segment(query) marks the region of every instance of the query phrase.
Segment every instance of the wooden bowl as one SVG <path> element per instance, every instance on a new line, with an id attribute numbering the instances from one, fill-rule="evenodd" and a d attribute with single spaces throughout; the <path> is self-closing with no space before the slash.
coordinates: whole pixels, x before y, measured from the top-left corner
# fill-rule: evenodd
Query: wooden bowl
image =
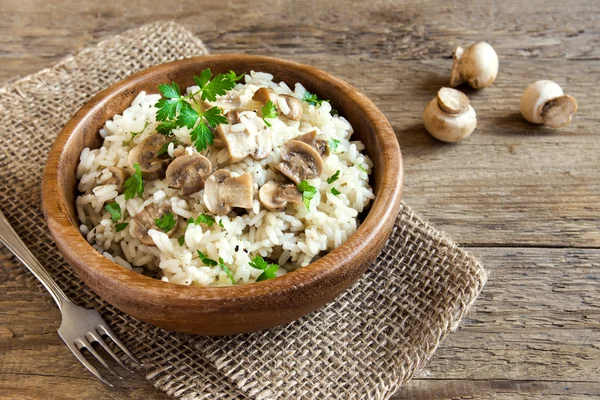
<path id="1" fill-rule="evenodd" d="M 403 173 L 399 144 L 388 121 L 370 100 L 349 84 L 319 69 L 289 61 L 266 57 L 243 55 L 209 55 L 172 62 L 154 67 L 128 77 L 96 95 L 74 115 L 59 135 L 50 152 L 44 174 L 43 187 L 43 209 L 48 227 L 62 254 L 83 281 L 105 300 L 127 314 L 157 326 L 183 332 L 207 335 L 224 335 L 256 331 L 293 321 L 319 308 L 333 299 L 361 276 L 369 265 L 374 262 L 390 234 L 400 207 Z M 341 246 L 308 266 L 278 278 L 251 284 L 229 287 L 205 287 L 177 285 L 150 278 L 128 270 L 110 261 L 97 252 L 80 233 L 75 207 L 77 182 L 75 174 L 81 152 L 85 147 L 100 148 L 102 140 L 98 132 L 107 121 L 127 108 L 141 90 L 156 94 L 158 84 L 175 81 L 183 88 L 193 85 L 192 77 L 208 66 L 215 73 L 261 71 L 272 73 L 275 81 L 285 81 L 291 87 L 299 81 L 311 92 L 331 101 L 332 106 L 348 119 L 355 131 L 354 136 L 365 144 L 366 152 L 375 164 L 370 178 L 376 197 L 359 229 Z"/>

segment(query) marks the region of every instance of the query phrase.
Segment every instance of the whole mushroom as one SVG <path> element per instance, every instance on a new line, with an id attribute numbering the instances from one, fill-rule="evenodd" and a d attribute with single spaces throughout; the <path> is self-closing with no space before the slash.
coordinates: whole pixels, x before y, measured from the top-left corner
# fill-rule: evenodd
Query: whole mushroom
<path id="1" fill-rule="evenodd" d="M 495 80 L 497 76 L 499 63 L 497 54 L 490 44 L 483 42 L 478 42 L 466 49 L 466 50 L 459 46 L 455 50 L 453 56 L 454 60 L 451 75 L 450 86 L 455 87 L 465 82 L 475 89 L 481 89 L 490 86 Z"/>
<path id="2" fill-rule="evenodd" d="M 298 185 L 303 180 L 316 178 L 321 175 L 323 168 L 323 160 L 317 151 L 309 145 L 303 142 L 296 140 L 290 140 L 283 145 L 281 149 L 281 154 L 282 162 L 275 166 L 275 169 Z"/>
<path id="3" fill-rule="evenodd" d="M 469 136 L 474 130 L 477 123 L 476 114 L 470 103 L 468 97 L 461 92 L 457 90 L 449 88 L 443 88 L 438 91 L 436 98 L 432 99 L 425 109 L 423 116 L 424 124 L 427 131 L 433 136 L 441 141 L 450 142 L 457 142 Z"/>
<path id="4" fill-rule="evenodd" d="M 166 171 L 166 180 L 168 185 L 174 188 L 181 189 L 183 195 L 189 195 L 197 192 L 204 188 L 205 183 L 205 179 L 210 173 L 212 169 L 211 163 L 207 158 L 202 155 L 196 153 L 191 155 L 183 155 L 178 157 L 170 163 Z"/>
<path id="5" fill-rule="evenodd" d="M 296 185 L 288 183 L 284 183 L 273 181 L 269 181 L 262 186 L 259 191 L 259 199 L 265 208 L 272 211 L 283 211 L 289 202 L 300 204 L 302 203 L 302 194 L 299 190 Z"/>
<path id="6" fill-rule="evenodd" d="M 156 244 L 148 233 L 149 229 L 160 230 L 156 223 L 156 220 L 161 219 L 165 214 L 170 213 L 173 215 L 176 220 L 175 224 L 166 234 L 170 237 L 174 234 L 177 229 L 179 219 L 178 215 L 173 213 L 171 207 L 166 205 L 158 207 L 154 204 L 149 204 L 132 218 L 132 223 L 134 230 L 134 236 L 138 238 L 144 245 L 153 246 Z"/>
<path id="7" fill-rule="evenodd" d="M 565 95 L 561 87 L 555 82 L 548 80 L 539 80 L 528 86 L 521 97 L 520 108 L 521 113 L 526 120 L 535 124 L 542 124 L 556 128 L 568 125 L 571 120 L 572 114 L 577 111 L 578 106 L 575 98 L 569 95 Z"/>
<path id="8" fill-rule="evenodd" d="M 205 189 L 203 199 L 208 210 L 212 213 L 218 215 L 224 215 L 230 213 L 234 207 L 244 208 L 248 209 L 252 208 L 254 191 L 254 182 L 252 174 L 246 173 L 234 178 L 229 171 L 221 169 L 214 172 L 205 182 Z"/>

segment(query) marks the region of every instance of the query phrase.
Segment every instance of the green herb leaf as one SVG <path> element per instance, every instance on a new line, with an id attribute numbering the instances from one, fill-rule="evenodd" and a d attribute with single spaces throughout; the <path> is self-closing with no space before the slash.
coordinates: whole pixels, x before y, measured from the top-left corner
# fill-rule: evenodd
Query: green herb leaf
<path id="1" fill-rule="evenodd" d="M 182 103 L 181 99 L 160 99 L 155 105 L 158 109 L 156 116 L 157 121 L 164 121 L 171 120 L 175 118 L 177 113 L 180 109 Z"/>
<path id="2" fill-rule="evenodd" d="M 331 191 L 332 194 L 336 196 L 337 196 L 342 193 L 340 192 L 335 188 L 332 188 Z"/>
<path id="3" fill-rule="evenodd" d="M 279 114 L 278 115 L 277 110 L 273 102 L 269 100 L 266 103 L 261 109 L 263 117 L 262 119 L 268 127 L 271 127 L 271 124 L 265 119 L 268 118 L 277 118 Z"/>
<path id="4" fill-rule="evenodd" d="M 228 124 L 228 120 L 225 116 L 221 114 L 221 110 L 217 107 L 211 107 L 205 111 L 202 115 L 208 124 L 214 129 L 218 124 Z"/>
<path id="5" fill-rule="evenodd" d="M 340 141 L 336 139 L 331 139 L 329 142 L 329 146 L 332 152 L 335 153 L 337 150 L 338 146 L 340 143 Z"/>
<path id="6" fill-rule="evenodd" d="M 178 116 L 176 120 L 176 125 L 181 127 L 184 126 L 190 129 L 192 129 L 196 123 L 200 116 L 198 112 L 187 102 L 182 102 L 180 111 Z"/>
<path id="7" fill-rule="evenodd" d="M 211 267 L 218 265 L 218 263 L 214 260 L 207 257 L 204 253 L 199 250 L 197 252 L 201 261 L 202 261 L 204 265 Z"/>
<path id="8" fill-rule="evenodd" d="M 319 99 L 317 95 L 315 94 L 311 94 L 310 92 L 306 91 L 303 97 L 303 101 L 309 103 L 307 104 L 316 105 L 320 105 L 324 100 Z"/>
<path id="9" fill-rule="evenodd" d="M 177 125 L 175 121 L 164 121 L 159 124 L 156 128 L 157 132 L 165 136 L 169 136 L 171 135 L 171 131 L 177 127 Z"/>
<path id="10" fill-rule="evenodd" d="M 159 218 L 155 219 L 155 223 L 157 227 L 161 229 L 165 232 L 168 232 L 176 226 L 177 220 L 175 216 L 171 211 L 165 213 Z"/>
<path id="11" fill-rule="evenodd" d="M 224 263 L 223 259 L 221 258 L 219 258 L 219 265 L 221 268 L 226 274 L 230 280 L 233 285 L 237 284 L 236 283 L 235 279 L 232 273 L 229 269 Z"/>
<path id="12" fill-rule="evenodd" d="M 237 82 L 242 79 L 245 75 L 245 73 L 240 74 L 239 76 L 235 74 L 235 72 L 231 70 L 226 74 L 225 74 L 229 80 L 233 82 Z"/>
<path id="13" fill-rule="evenodd" d="M 205 150 L 208 146 L 214 144 L 214 137 L 212 133 L 206 124 L 202 120 L 192 131 L 190 134 L 193 143 L 198 152 Z"/>
<path id="14" fill-rule="evenodd" d="M 217 96 L 226 94 L 227 90 L 231 90 L 235 85 L 235 83 L 229 79 L 226 75 L 218 74 L 204 86 L 202 91 L 201 98 L 202 100 L 215 101 Z"/>
<path id="15" fill-rule="evenodd" d="M 181 97 L 180 90 L 177 84 L 178 83 L 173 82 L 170 84 L 162 84 L 158 86 L 158 89 L 164 97 L 171 99 L 177 98 Z"/>
<path id="16" fill-rule="evenodd" d="M 131 199 L 137 196 L 143 196 L 144 186 L 139 164 L 135 163 L 134 166 L 135 171 L 133 175 L 127 179 L 123 185 L 124 190 L 125 200 Z"/>
<path id="17" fill-rule="evenodd" d="M 116 231 L 116 232 L 120 232 L 124 230 L 128 225 L 128 223 L 119 223 L 115 225 Z"/>
<path id="18" fill-rule="evenodd" d="M 330 115 L 335 116 L 335 115 L 339 115 L 339 114 L 338 110 L 332 107 L 330 111 Z"/>
<path id="19" fill-rule="evenodd" d="M 337 170 L 332 176 L 327 179 L 327 183 L 330 184 L 334 182 L 339 179 L 340 170 Z"/>
<path id="20" fill-rule="evenodd" d="M 195 222 L 195 224 L 197 224 L 201 223 L 206 224 L 209 228 L 216 222 L 214 218 L 212 216 L 203 213 L 198 216 Z"/>
<path id="21" fill-rule="evenodd" d="M 118 222 L 120 220 L 121 216 L 121 209 L 119 204 L 115 202 L 111 202 L 113 203 L 106 204 L 104 208 L 105 208 L 106 211 L 110 213 L 112 221 L 114 222 Z"/>
<path id="22" fill-rule="evenodd" d="M 256 269 L 262 270 L 264 272 L 258 276 L 257 281 L 261 281 L 274 278 L 276 277 L 276 272 L 280 266 L 277 264 L 270 264 L 265 261 L 262 256 L 258 255 L 253 258 L 249 264 L 252 267 Z"/>
<path id="23" fill-rule="evenodd" d="M 185 235 L 182 235 L 182 236 L 177 239 L 179 240 L 177 240 L 179 245 L 182 246 L 184 245 L 185 241 Z"/>
<path id="24" fill-rule="evenodd" d="M 360 170 L 366 173 L 368 173 L 367 169 L 361 164 L 356 164 L 356 167 Z"/>
<path id="25" fill-rule="evenodd" d="M 221 221 L 220 219 L 218 223 L 221 228 L 224 228 L 224 226 L 222 222 L 222 219 Z"/>
<path id="26" fill-rule="evenodd" d="M 310 202 L 314 197 L 317 191 L 315 187 L 310 185 L 305 179 L 298 184 L 298 189 L 302 194 L 302 199 L 304 204 L 308 211 L 309 209 L 310 211 Z"/>

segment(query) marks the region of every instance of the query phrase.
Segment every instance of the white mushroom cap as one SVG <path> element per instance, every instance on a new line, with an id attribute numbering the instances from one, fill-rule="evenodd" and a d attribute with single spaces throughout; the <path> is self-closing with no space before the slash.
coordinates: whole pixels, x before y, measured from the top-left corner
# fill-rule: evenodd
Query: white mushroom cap
<path id="1" fill-rule="evenodd" d="M 490 44 L 484 42 L 478 42 L 465 50 L 460 46 L 455 49 L 453 57 L 454 61 L 451 74 L 450 86 L 455 87 L 465 82 L 475 89 L 481 89 L 489 86 L 495 81 L 498 71 L 499 63 L 497 54 Z"/>
<path id="2" fill-rule="evenodd" d="M 252 208 L 254 193 L 254 180 L 252 174 L 246 173 L 234 178 L 229 171 L 221 169 L 216 171 L 206 180 L 203 199 L 206 206 L 211 213 L 218 215 L 224 215 L 229 213 L 235 207 L 245 208 L 248 209 Z"/>
<path id="3" fill-rule="evenodd" d="M 438 91 L 436 98 L 432 99 L 424 110 L 423 119 L 426 130 L 433 136 L 439 140 L 447 142 L 457 142 L 469 136 L 474 130 L 477 123 L 476 114 L 470 103 L 468 97 L 461 92 L 457 90 L 449 88 L 443 88 Z"/>
<path id="4" fill-rule="evenodd" d="M 555 82 L 548 80 L 539 80 L 528 86 L 521 97 L 520 110 L 524 118 L 528 121 L 535 124 L 544 124 L 556 128 L 565 126 L 570 122 L 572 114 L 577 111 L 578 106 L 575 98 L 569 95 L 565 95 L 561 87 Z"/>

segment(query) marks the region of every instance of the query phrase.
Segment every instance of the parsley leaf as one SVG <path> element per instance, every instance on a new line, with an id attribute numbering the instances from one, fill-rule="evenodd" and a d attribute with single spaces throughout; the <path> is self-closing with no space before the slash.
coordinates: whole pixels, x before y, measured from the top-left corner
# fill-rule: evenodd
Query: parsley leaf
<path id="1" fill-rule="evenodd" d="M 229 279 L 234 286 L 236 283 L 235 279 L 232 273 L 229 269 L 224 263 L 223 259 L 221 258 L 219 258 L 219 264 L 218 264 L 221 268 L 226 274 Z"/>
<path id="2" fill-rule="evenodd" d="M 303 101 L 308 103 L 309 104 L 316 106 L 316 105 L 320 105 L 324 100 L 319 99 L 317 95 L 315 94 L 311 94 L 311 93 L 307 91 L 304 93 L 303 100 Z"/>
<path id="3" fill-rule="evenodd" d="M 164 213 L 160 218 L 155 219 L 155 223 L 157 227 L 161 229 L 165 232 L 167 232 L 174 228 L 177 222 L 177 220 L 172 212 L 168 212 Z"/>
<path id="4" fill-rule="evenodd" d="M 194 223 L 197 224 L 201 223 L 206 224 L 209 228 L 216 222 L 214 218 L 212 216 L 203 213 L 199 215 Z"/>
<path id="5" fill-rule="evenodd" d="M 249 264 L 252 267 L 256 269 L 262 270 L 264 272 L 256 278 L 256 282 L 271 279 L 276 277 L 276 272 L 280 266 L 277 264 L 270 264 L 265 261 L 261 255 L 256 255 Z"/>
<path id="6" fill-rule="evenodd" d="M 173 120 L 176 116 L 177 112 L 179 112 L 181 107 L 182 101 L 181 99 L 160 99 L 155 105 L 158 109 L 156 116 L 156 120 L 161 121 Z"/>
<path id="7" fill-rule="evenodd" d="M 181 246 L 183 246 L 185 242 L 185 235 L 182 235 L 182 236 L 178 238 L 178 244 Z"/>
<path id="8" fill-rule="evenodd" d="M 121 209 L 119 204 L 115 202 L 111 202 L 113 203 L 106 204 L 104 208 L 105 208 L 106 211 L 110 213 L 112 221 L 114 222 L 118 222 L 121 217 Z"/>
<path id="9" fill-rule="evenodd" d="M 220 124 L 228 124 L 228 120 L 225 116 L 221 114 L 221 110 L 217 107 L 211 107 L 205 111 L 202 115 L 208 124 L 213 128 Z"/>
<path id="10" fill-rule="evenodd" d="M 222 222 L 222 219 L 221 221 L 220 219 L 218 223 L 221 228 L 224 228 L 224 226 Z"/>
<path id="11" fill-rule="evenodd" d="M 135 163 L 134 166 L 135 171 L 133 175 L 127 179 L 123 185 L 125 197 L 125 201 L 131 199 L 137 196 L 142 196 L 144 191 L 144 185 L 140 168 L 139 164 Z"/>
<path id="12" fill-rule="evenodd" d="M 190 129 L 194 128 L 194 127 L 200 116 L 200 115 L 190 104 L 186 102 L 182 102 L 182 103 L 179 115 L 177 118 L 176 123 L 177 126 L 184 126 Z"/>
<path id="13" fill-rule="evenodd" d="M 337 196 L 342 193 L 340 192 L 335 188 L 332 188 L 331 191 L 332 194 L 336 196 Z"/>
<path id="14" fill-rule="evenodd" d="M 302 199 L 305 206 L 307 210 L 310 210 L 310 202 L 314 197 L 317 192 L 317 189 L 313 186 L 311 186 L 305 179 L 298 184 L 298 189 L 302 194 Z"/>
<path id="15" fill-rule="evenodd" d="M 164 97 L 171 99 L 179 98 L 181 97 L 181 93 L 177 83 L 173 82 L 170 84 L 162 84 L 158 86 L 158 89 Z"/>
<path id="16" fill-rule="evenodd" d="M 201 90 L 201 100 L 216 101 L 217 95 L 225 95 L 227 91 L 232 89 L 235 85 L 235 82 L 230 79 L 230 75 L 218 74 L 213 77 L 210 69 L 206 69 L 201 72 L 201 77 L 194 76 L 194 80 Z"/>
<path id="17" fill-rule="evenodd" d="M 206 124 L 202 120 L 192 131 L 190 135 L 193 142 L 198 152 L 202 151 L 214 143 L 214 136 Z"/>
<path id="18" fill-rule="evenodd" d="M 211 267 L 215 266 L 218 264 L 215 260 L 211 259 L 204 254 L 204 253 L 199 250 L 197 250 L 197 252 L 201 261 L 202 261 L 204 265 Z"/>
<path id="19" fill-rule="evenodd" d="M 230 70 L 227 74 L 225 74 L 229 80 L 230 80 L 233 82 L 237 82 L 242 79 L 245 75 L 245 73 L 243 73 L 238 76 L 236 75 L 234 71 Z"/>
<path id="20" fill-rule="evenodd" d="M 336 139 L 331 139 L 329 142 L 329 146 L 332 152 L 335 153 L 337 150 L 337 148 L 340 143 L 340 141 Z"/>
<path id="21" fill-rule="evenodd" d="M 124 230 L 128 225 L 128 223 L 119 223 L 115 225 L 116 231 L 116 232 L 120 232 Z"/>
<path id="22" fill-rule="evenodd" d="M 164 121 L 159 124 L 156 128 L 157 132 L 165 136 L 169 136 L 171 135 L 171 131 L 177 127 L 177 125 L 175 121 Z"/>
<path id="23" fill-rule="evenodd" d="M 330 184 L 334 182 L 339 179 L 340 170 L 337 170 L 332 176 L 327 179 L 327 183 Z"/>
<path id="24" fill-rule="evenodd" d="M 261 109 L 263 117 L 262 119 L 268 127 L 271 127 L 271 124 L 265 119 L 268 118 L 277 118 L 279 114 L 278 115 L 277 110 L 273 102 L 269 100 L 265 104 Z"/>

